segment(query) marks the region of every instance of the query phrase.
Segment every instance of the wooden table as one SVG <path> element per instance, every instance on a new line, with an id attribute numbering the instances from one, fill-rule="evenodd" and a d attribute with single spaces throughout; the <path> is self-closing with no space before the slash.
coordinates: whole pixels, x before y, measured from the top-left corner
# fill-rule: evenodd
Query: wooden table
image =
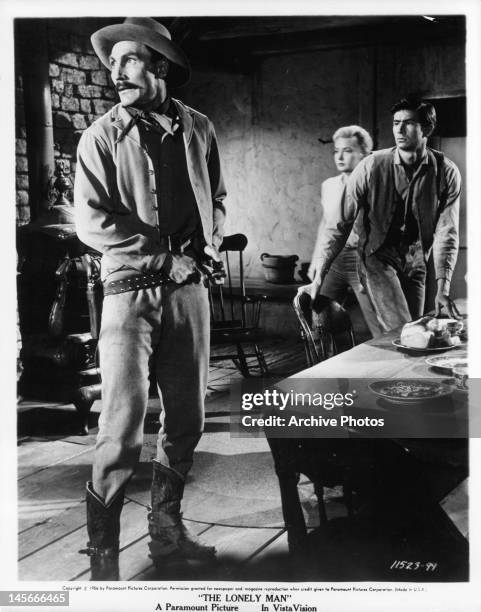
<path id="1" fill-rule="evenodd" d="M 275 385 L 284 392 L 292 388 L 298 392 L 346 392 L 355 388 L 358 393 L 353 408 L 346 412 L 354 415 L 356 411 L 362 416 L 363 411 L 372 412 L 373 416 L 386 417 L 389 426 L 372 437 L 400 438 L 409 437 L 416 438 L 465 437 L 468 427 L 468 408 L 467 395 L 461 391 L 455 390 L 450 398 L 435 400 L 438 410 L 425 410 L 424 404 L 419 404 L 416 410 L 412 404 L 409 410 L 402 410 L 399 406 L 378 398 L 368 388 L 369 383 L 385 379 L 432 379 L 451 383 L 453 378 L 432 368 L 425 360 L 430 356 L 447 355 L 454 356 L 467 351 L 466 343 L 445 352 L 422 352 L 400 349 L 393 345 L 393 340 L 399 339 L 401 330 L 397 329 L 348 350 L 299 372 Z M 462 313 L 466 310 L 465 300 L 458 300 L 458 307 Z M 356 432 L 370 437 L 369 431 L 365 429 Z M 321 437 L 318 432 L 314 432 L 312 437 Z M 399 431 L 398 435 L 394 435 L 395 430 Z"/>
<path id="2" fill-rule="evenodd" d="M 296 374 L 294 378 L 335 378 L 339 377 L 354 378 L 444 378 L 446 377 L 436 372 L 426 364 L 427 353 L 404 352 L 393 345 L 392 341 L 400 337 L 400 330 L 398 329 L 385 334 L 378 338 L 366 342 Z M 457 300 L 457 305 L 461 313 L 466 312 L 466 300 Z M 454 355 L 458 352 L 467 350 L 465 346 L 449 350 L 449 354 Z"/>
<path id="3" fill-rule="evenodd" d="M 323 379 L 361 379 L 412 378 L 447 379 L 446 375 L 436 372 L 426 362 L 427 354 L 401 351 L 391 343 L 394 339 L 399 338 L 400 330 L 394 330 L 379 338 L 368 341 L 316 365 L 300 372 L 276 385 L 284 391 L 290 386 L 296 387 L 296 379 L 316 379 L 322 384 Z M 467 439 L 455 441 L 435 438 L 428 440 L 421 438 L 405 440 L 400 436 L 387 436 L 401 448 L 423 461 L 432 462 L 439 465 L 459 460 L 450 456 L 450 447 L 460 443 L 467 448 Z M 441 495 L 436 498 L 436 504 L 440 502 L 443 507 L 443 501 L 453 489 L 459 492 L 455 505 L 458 519 L 455 520 L 456 527 L 465 537 L 467 522 L 467 513 L 466 476 L 468 467 L 467 463 L 460 468 L 461 477 L 453 485 L 452 480 L 446 479 L 446 487 Z M 282 478 L 278 471 L 283 498 L 283 506 L 289 516 L 286 524 L 294 542 L 301 541 L 304 531 L 302 517 L 292 499 L 294 488 L 287 472 L 282 476 L 285 481 L 281 482 Z M 279 456 L 289 445 L 287 441 L 271 447 L 279 464 Z M 462 351 L 466 351 L 466 344 L 445 353 L 454 355 Z M 466 312 L 466 300 L 458 300 L 457 305 L 461 312 Z M 283 465 L 293 464 L 294 460 L 290 457 L 282 460 Z"/>

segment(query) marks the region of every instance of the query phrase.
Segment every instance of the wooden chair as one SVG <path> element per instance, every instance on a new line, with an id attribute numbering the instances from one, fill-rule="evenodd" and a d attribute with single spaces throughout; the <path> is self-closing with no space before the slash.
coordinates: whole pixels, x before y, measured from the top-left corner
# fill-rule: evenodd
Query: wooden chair
<path id="1" fill-rule="evenodd" d="M 232 359 L 244 377 L 251 375 L 247 361 L 248 357 L 256 357 L 260 373 L 263 377 L 268 374 L 268 368 L 260 344 L 262 334 L 259 326 L 261 306 L 266 297 L 262 295 L 246 296 L 244 277 L 243 253 L 248 243 L 247 237 L 242 234 L 236 234 L 225 237 L 219 250 L 223 258 L 226 272 L 226 280 L 224 285 L 209 286 L 209 298 L 211 314 L 211 347 L 230 346 L 235 347 L 235 352 L 211 355 L 211 361 Z M 246 353 L 243 345 L 250 345 L 253 349 L 254 353 Z M 235 268 L 234 258 L 238 263 L 238 275 L 234 276 Z"/>
<path id="2" fill-rule="evenodd" d="M 366 491 L 372 488 L 373 455 L 372 440 L 328 438 L 273 438 L 267 437 L 273 458 L 280 489 L 283 518 L 287 530 L 289 550 L 292 553 L 303 552 L 307 531 L 298 491 L 300 474 L 304 474 L 312 483 L 318 502 L 319 523 L 324 526 L 328 521 L 324 500 L 324 487 L 332 487 L 341 483 L 343 492 L 343 499 L 349 520 L 354 516 L 353 491 Z"/>
<path id="3" fill-rule="evenodd" d="M 320 523 L 326 523 L 327 517 L 324 502 L 324 486 L 342 485 L 344 501 L 349 518 L 353 516 L 353 488 L 360 480 L 360 473 L 369 472 L 365 469 L 370 463 L 370 455 L 363 440 L 317 438 L 268 438 L 279 482 L 283 515 L 288 535 L 289 550 L 294 553 L 302 550 L 307 533 L 297 487 L 301 473 L 308 477 L 313 484 L 318 503 Z M 324 296 L 318 296 L 311 306 L 311 297 L 305 293 L 295 296 L 293 303 L 299 322 L 308 365 L 311 366 L 355 345 L 355 340 L 351 322 L 347 312 L 340 304 Z"/>
<path id="4" fill-rule="evenodd" d="M 308 294 L 304 293 L 295 295 L 293 304 L 300 326 L 301 334 L 304 344 L 307 363 L 309 367 L 355 345 L 355 337 L 350 318 L 346 310 L 337 302 L 323 295 L 318 295 L 313 302 Z"/>

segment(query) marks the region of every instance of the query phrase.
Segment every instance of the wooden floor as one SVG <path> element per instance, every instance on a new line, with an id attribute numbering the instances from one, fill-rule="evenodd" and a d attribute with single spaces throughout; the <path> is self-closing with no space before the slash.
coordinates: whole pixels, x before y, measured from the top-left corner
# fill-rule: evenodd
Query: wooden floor
<path id="1" fill-rule="evenodd" d="M 78 554 L 78 550 L 86 546 L 86 529 L 84 491 L 85 482 L 89 477 L 97 428 L 98 404 L 93 408 L 88 436 L 75 435 L 75 413 L 73 407 L 24 403 L 19 408 L 18 471 L 19 521 L 19 558 L 18 571 L 20 580 L 89 580 L 88 557 Z M 154 569 L 148 557 L 146 519 L 148 500 L 148 485 L 140 492 L 134 486 L 134 494 L 127 496 L 121 519 L 121 538 L 120 571 L 124 580 L 188 579 L 205 577 L 215 580 L 230 580 L 258 576 L 258 567 L 266 568 L 265 559 L 271 558 L 272 577 L 288 574 L 286 537 L 281 520 L 270 526 L 243 526 L 187 521 L 191 530 L 217 549 L 217 564 L 207 567 L 197 565 L 169 566 L 162 575 Z M 206 428 L 227 417 L 229 381 L 241 377 L 231 360 L 212 363 L 206 407 Z M 302 346 L 299 342 L 273 339 L 263 345 L 271 376 L 284 377 L 306 367 Z M 219 502 L 213 497 L 208 502 L 214 505 Z M 263 475 L 252 474 L 253 479 Z"/>
<path id="2" fill-rule="evenodd" d="M 387 571 L 392 560 L 388 555 L 389 539 L 376 538 L 372 523 L 346 540 L 350 527 L 338 488 L 327 491 L 327 510 L 330 527 L 323 527 L 321 542 L 311 539 L 321 566 L 290 562 L 277 483 L 269 450 L 265 438 L 234 440 L 229 433 L 229 388 L 231 381 L 242 378 L 231 360 L 211 363 L 207 401 L 205 431 L 197 450 L 184 501 L 184 517 L 190 529 L 217 550 L 217 562 L 208 566 L 198 564 L 168 565 L 161 571 L 155 570 L 148 556 L 147 515 L 148 511 L 152 457 L 155 453 L 159 401 L 151 403 L 145 422 L 144 448 L 137 472 L 127 488 L 125 505 L 121 517 L 121 538 L 120 571 L 122 580 L 147 581 L 152 580 L 301 581 L 332 580 L 465 580 L 467 575 L 467 544 L 443 540 L 438 532 L 420 549 L 425 533 L 416 535 L 408 552 L 402 543 L 402 554 L 444 555 L 450 558 L 445 574 L 432 575 L 372 574 L 371 562 Z M 22 402 L 18 414 L 18 475 L 19 579 L 31 581 L 72 581 L 89 579 L 89 558 L 77 553 L 87 542 L 84 492 L 85 483 L 90 477 L 100 403 L 93 406 L 88 436 L 76 435 L 76 415 L 74 407 Z M 285 377 L 306 368 L 302 344 L 294 340 L 271 339 L 263 345 L 271 377 Z M 467 523 L 467 487 L 465 482 L 445 498 L 441 505 L 464 537 Z M 308 526 L 318 525 L 317 507 L 311 483 L 302 478 L 299 487 L 301 501 Z"/>

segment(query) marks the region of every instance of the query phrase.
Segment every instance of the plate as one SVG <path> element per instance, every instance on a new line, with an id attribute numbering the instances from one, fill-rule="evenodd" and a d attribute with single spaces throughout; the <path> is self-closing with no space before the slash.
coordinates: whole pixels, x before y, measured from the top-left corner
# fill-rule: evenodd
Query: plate
<path id="1" fill-rule="evenodd" d="M 428 353 L 441 352 L 458 348 L 463 345 L 458 344 L 458 345 L 445 346 L 435 347 L 422 348 L 410 347 L 404 345 L 400 342 L 400 338 L 395 339 L 391 342 L 396 347 L 407 351 L 419 353 Z"/>
<path id="2" fill-rule="evenodd" d="M 368 384 L 370 391 L 386 400 L 394 403 L 411 404 L 444 397 L 452 393 L 452 388 L 447 384 L 433 380 L 417 379 L 388 379 Z"/>
<path id="3" fill-rule="evenodd" d="M 453 367 L 458 364 L 463 363 L 467 364 L 468 360 L 468 353 L 465 351 L 461 351 L 456 353 L 448 355 L 436 356 L 429 357 L 425 360 L 428 365 L 434 368 L 440 372 L 444 374 L 452 374 Z"/>

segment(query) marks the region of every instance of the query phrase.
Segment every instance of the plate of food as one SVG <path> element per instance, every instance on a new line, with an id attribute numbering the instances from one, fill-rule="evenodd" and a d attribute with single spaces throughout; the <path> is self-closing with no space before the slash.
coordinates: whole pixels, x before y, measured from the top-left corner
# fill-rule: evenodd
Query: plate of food
<path id="1" fill-rule="evenodd" d="M 460 334 L 463 329 L 463 322 L 456 319 L 438 318 L 427 316 L 418 320 L 405 324 L 402 329 L 400 337 L 392 341 L 393 345 L 404 350 L 424 353 L 441 352 L 455 348 L 461 345 L 461 341 Z"/>
<path id="2" fill-rule="evenodd" d="M 468 367 L 468 355 L 467 351 L 456 351 L 454 354 L 433 356 L 426 359 L 426 363 L 433 368 L 441 373 L 451 375 L 453 374 L 453 368 L 459 366 Z"/>
<path id="3" fill-rule="evenodd" d="M 400 338 L 392 340 L 392 344 L 398 348 L 404 350 L 411 352 L 422 353 L 435 353 L 442 352 L 453 349 L 459 347 L 459 344 L 454 345 L 449 345 L 429 346 L 424 348 L 418 347 L 409 346 L 402 343 Z"/>
<path id="4" fill-rule="evenodd" d="M 389 380 L 378 381 L 367 385 L 371 392 L 380 397 L 394 403 L 417 403 L 444 397 L 452 393 L 452 388 L 446 384 L 435 380 L 415 379 L 391 379 Z"/>

